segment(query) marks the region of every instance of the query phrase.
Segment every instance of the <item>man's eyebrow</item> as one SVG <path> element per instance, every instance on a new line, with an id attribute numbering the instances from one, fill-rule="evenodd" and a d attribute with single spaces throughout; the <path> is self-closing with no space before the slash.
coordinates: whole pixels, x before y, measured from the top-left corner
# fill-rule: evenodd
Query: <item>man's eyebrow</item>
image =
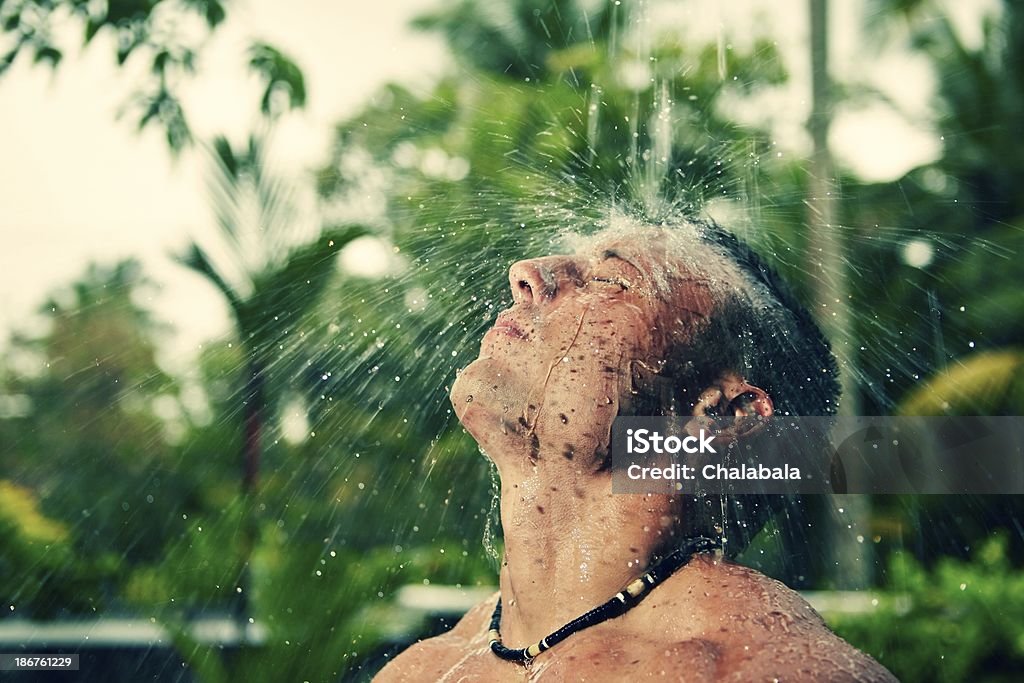
<path id="1" fill-rule="evenodd" d="M 606 260 L 614 258 L 622 261 L 633 267 L 639 273 L 643 272 L 636 263 L 620 254 L 619 252 L 611 249 L 607 249 L 602 252 L 602 260 Z"/>

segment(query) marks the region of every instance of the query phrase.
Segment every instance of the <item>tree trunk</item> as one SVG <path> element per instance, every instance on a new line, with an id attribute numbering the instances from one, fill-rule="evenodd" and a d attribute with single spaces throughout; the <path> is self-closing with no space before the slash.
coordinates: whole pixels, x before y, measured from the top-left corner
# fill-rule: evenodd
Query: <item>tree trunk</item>
<path id="1" fill-rule="evenodd" d="M 244 404 L 243 421 L 242 468 L 243 520 L 241 532 L 239 590 L 236 594 L 235 615 L 244 634 L 248 629 L 248 620 L 252 612 L 250 595 L 252 585 L 250 565 L 258 535 L 258 528 L 255 513 L 255 498 L 258 486 L 262 449 L 262 438 L 265 415 L 265 391 L 263 366 L 255 359 L 250 359 L 247 370 L 248 374 L 243 397 Z"/>
<path id="2" fill-rule="evenodd" d="M 815 312 L 839 362 L 842 395 L 839 406 L 839 415 L 857 415 L 859 407 L 852 353 L 852 329 L 847 286 L 845 247 L 838 223 L 838 189 L 835 182 L 835 170 L 828 144 L 833 105 L 828 65 L 828 27 L 827 0 L 809 0 L 810 20 L 810 49 L 812 88 L 812 107 L 808 123 L 813 146 L 807 196 L 809 237 L 807 258 L 810 272 L 814 273 Z M 831 583 L 837 588 L 853 589 L 864 588 L 870 583 L 872 569 L 870 565 L 870 499 L 865 495 L 835 495 L 830 498 L 830 508 L 843 511 L 837 523 L 833 514 L 824 514 L 818 532 L 828 529 L 826 551 Z"/>
<path id="3" fill-rule="evenodd" d="M 244 396 L 243 489 L 245 496 L 251 496 L 257 488 L 261 456 L 261 448 L 264 414 L 264 374 L 259 362 L 251 360 L 248 367 L 248 376 Z"/>

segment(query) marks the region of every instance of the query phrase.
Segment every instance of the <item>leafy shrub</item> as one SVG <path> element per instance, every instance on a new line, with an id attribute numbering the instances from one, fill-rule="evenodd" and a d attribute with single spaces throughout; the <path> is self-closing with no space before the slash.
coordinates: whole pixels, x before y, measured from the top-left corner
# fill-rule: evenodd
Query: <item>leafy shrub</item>
<path id="1" fill-rule="evenodd" d="M 1024 574 L 1012 566 L 1007 557 L 1007 539 L 1003 534 L 990 538 L 975 551 L 970 561 L 944 558 L 929 570 L 903 552 L 893 557 L 889 571 L 890 592 L 881 598 L 878 609 L 869 615 L 843 616 L 830 619 L 830 625 L 841 636 L 878 659 L 902 681 L 982 681 L 991 682 L 1016 681 L 1024 679 Z"/>

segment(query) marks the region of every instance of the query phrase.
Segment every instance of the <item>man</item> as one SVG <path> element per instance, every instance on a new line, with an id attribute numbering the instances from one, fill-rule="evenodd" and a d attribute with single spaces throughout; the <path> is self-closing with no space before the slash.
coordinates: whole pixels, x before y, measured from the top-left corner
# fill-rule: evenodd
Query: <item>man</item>
<path id="1" fill-rule="evenodd" d="M 644 227 L 622 219 L 618 225 L 582 242 L 575 254 L 520 261 L 509 270 L 514 306 L 501 313 L 481 343 L 480 357 L 460 373 L 450 395 L 459 419 L 497 466 L 502 480 L 501 515 L 505 545 L 499 594 L 472 609 L 449 633 L 411 646 L 380 673 L 380 681 L 629 680 L 648 677 L 693 681 L 731 680 L 892 681 L 890 672 L 831 633 L 806 602 L 780 583 L 728 561 L 719 553 L 671 554 L 696 536 L 729 536 L 736 514 L 681 496 L 612 494 L 609 454 L 610 429 L 619 414 L 772 415 L 833 413 L 837 391 L 834 361 L 819 331 L 757 258 L 730 235 L 710 225 L 686 224 L 670 228 Z M 748 537 L 764 523 L 764 505 L 756 506 L 743 517 Z M 599 616 L 572 621 L 604 603 Z"/>

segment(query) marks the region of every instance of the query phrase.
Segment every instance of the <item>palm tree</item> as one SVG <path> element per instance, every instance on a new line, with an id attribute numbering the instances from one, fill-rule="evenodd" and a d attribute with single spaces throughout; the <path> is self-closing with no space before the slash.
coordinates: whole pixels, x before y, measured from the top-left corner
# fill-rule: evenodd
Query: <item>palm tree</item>
<path id="1" fill-rule="evenodd" d="M 251 135 L 243 149 L 236 151 L 224 137 L 216 138 L 210 148 L 213 170 L 210 183 L 213 207 L 219 230 L 217 243 L 203 246 L 193 240 L 179 261 L 208 280 L 225 298 L 234 322 L 236 338 L 246 360 L 239 382 L 239 400 L 243 431 L 241 461 L 243 468 L 241 491 L 248 504 L 257 493 L 265 430 L 274 395 L 272 379 L 282 337 L 315 306 L 336 269 L 336 255 L 345 245 L 368 231 L 360 225 L 345 225 L 327 228 L 306 239 L 302 238 L 288 183 L 268 171 L 266 135 Z M 243 572 L 247 572 L 256 534 L 255 527 L 249 523 L 244 534 L 242 552 Z M 247 615 L 247 586 L 241 585 L 239 616 Z"/>

